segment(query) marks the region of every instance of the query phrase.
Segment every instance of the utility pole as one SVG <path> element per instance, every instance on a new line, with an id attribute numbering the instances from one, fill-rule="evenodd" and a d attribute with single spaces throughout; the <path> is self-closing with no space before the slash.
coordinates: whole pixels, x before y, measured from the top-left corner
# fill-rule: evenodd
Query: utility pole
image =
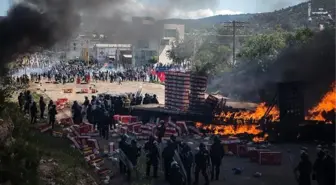
<path id="1" fill-rule="evenodd" d="M 236 36 L 237 38 L 236 32 L 237 28 L 241 28 L 245 26 L 246 22 L 238 21 L 234 21 L 230 22 L 222 22 L 223 26 L 222 27 L 232 28 L 232 64 L 234 65 L 236 61 Z"/>

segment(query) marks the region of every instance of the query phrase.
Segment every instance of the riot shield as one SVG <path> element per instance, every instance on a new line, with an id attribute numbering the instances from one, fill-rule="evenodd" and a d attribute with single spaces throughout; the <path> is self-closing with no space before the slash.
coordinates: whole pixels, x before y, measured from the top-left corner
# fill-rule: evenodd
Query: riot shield
<path id="1" fill-rule="evenodd" d="M 187 176 L 185 168 L 183 163 L 178 152 L 175 150 L 175 153 L 173 159 L 174 157 L 174 159 L 178 164 L 181 168 L 184 178 L 187 179 Z"/>
<path id="2" fill-rule="evenodd" d="M 130 160 L 129 160 L 127 156 L 122 150 L 118 150 L 119 158 L 119 159 L 127 168 L 128 169 L 131 171 L 135 170 L 134 169 L 134 167 Z"/>

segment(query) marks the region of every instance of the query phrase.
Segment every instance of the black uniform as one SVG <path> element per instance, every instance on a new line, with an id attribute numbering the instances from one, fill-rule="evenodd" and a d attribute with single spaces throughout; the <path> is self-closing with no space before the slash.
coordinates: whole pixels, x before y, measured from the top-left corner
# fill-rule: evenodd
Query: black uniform
<path id="1" fill-rule="evenodd" d="M 159 104 L 159 101 L 157 100 L 157 96 L 155 95 L 154 94 L 151 100 L 151 103 L 154 104 Z"/>
<path id="2" fill-rule="evenodd" d="M 48 108 L 47 106 L 48 112 L 49 110 L 52 106 L 53 105 L 53 101 L 51 99 L 48 104 Z"/>
<path id="3" fill-rule="evenodd" d="M 185 180 L 180 167 L 177 162 L 176 163 L 175 161 L 171 163 L 171 172 L 170 185 L 183 185 L 185 184 Z"/>
<path id="4" fill-rule="evenodd" d="M 127 149 L 126 136 L 122 136 L 121 139 L 121 141 L 119 141 L 119 149 L 125 153 L 126 154 L 127 152 L 126 151 Z M 122 174 L 126 172 L 126 167 L 124 163 L 120 160 L 119 163 L 120 173 Z"/>
<path id="5" fill-rule="evenodd" d="M 217 181 L 219 178 L 221 162 L 222 162 L 222 158 L 224 157 L 224 148 L 220 141 L 216 136 L 214 142 L 211 146 L 210 153 L 212 167 L 211 165 L 211 180 L 214 180 L 214 175 Z"/>
<path id="6" fill-rule="evenodd" d="M 295 169 L 295 172 L 299 171 L 299 175 L 298 179 L 299 185 L 309 185 L 311 184 L 311 180 L 312 164 L 309 159 L 307 154 L 306 153 L 302 153 L 304 154 L 301 154 L 301 160 L 298 165 Z"/>
<path id="7" fill-rule="evenodd" d="M 40 118 L 43 119 L 44 118 L 44 114 L 46 106 L 46 102 L 45 104 L 43 97 L 41 96 L 39 101 L 40 111 Z"/>
<path id="8" fill-rule="evenodd" d="M 57 115 L 56 106 L 54 105 L 52 105 L 48 112 L 49 118 L 49 123 L 52 127 L 53 130 L 54 128 L 54 127 L 56 119 L 56 113 Z"/>
<path id="9" fill-rule="evenodd" d="M 102 124 L 102 133 L 103 139 L 104 137 L 107 141 L 109 138 L 109 126 L 110 118 L 107 112 L 106 111 L 103 117 L 104 118 Z"/>
<path id="10" fill-rule="evenodd" d="M 79 124 L 81 123 L 81 111 L 79 106 L 77 102 L 75 101 L 72 107 L 72 113 L 73 119 L 73 123 L 78 125 Z"/>
<path id="11" fill-rule="evenodd" d="M 175 147 L 171 140 L 168 140 L 167 146 L 164 149 L 162 153 L 162 155 L 164 162 L 164 172 L 166 181 L 169 181 L 170 179 L 170 173 L 171 163 L 173 162 L 173 158 L 175 153 Z"/>
<path id="12" fill-rule="evenodd" d="M 161 143 L 162 141 L 162 137 L 164 136 L 165 132 L 166 129 L 165 124 L 164 122 L 161 122 L 161 124 L 159 128 L 158 129 L 158 142 Z"/>
<path id="13" fill-rule="evenodd" d="M 180 156 L 181 159 L 186 172 L 187 180 L 186 178 L 186 183 L 189 185 L 191 184 L 191 171 L 193 160 L 193 155 L 190 148 L 187 144 L 183 144 L 183 145 Z"/>
<path id="14" fill-rule="evenodd" d="M 30 93 L 30 91 L 26 91 L 25 94 L 25 99 L 24 112 L 29 114 L 30 109 L 30 105 L 32 101 L 32 97 Z"/>
<path id="15" fill-rule="evenodd" d="M 88 104 L 86 113 L 86 117 L 89 123 L 92 124 L 93 124 L 93 114 L 92 105 L 90 104 Z"/>
<path id="16" fill-rule="evenodd" d="M 322 150 L 318 152 L 317 157 L 317 158 L 314 163 L 313 168 L 313 180 L 316 180 L 318 184 L 319 185 L 324 185 L 325 176 L 324 169 L 325 169 L 324 164 L 325 153 Z"/>
<path id="17" fill-rule="evenodd" d="M 86 96 L 83 104 L 84 106 L 88 106 L 90 104 L 90 100 L 89 102 L 88 96 L 87 98 Z"/>
<path id="18" fill-rule="evenodd" d="M 157 174 L 159 159 L 159 150 L 157 145 L 154 140 L 154 137 L 150 137 L 149 141 L 145 143 L 144 150 L 146 151 L 147 155 L 146 154 L 147 159 L 146 168 L 146 176 L 149 177 L 150 173 L 150 169 L 152 165 L 153 167 L 153 177 L 156 178 L 157 178 Z"/>
<path id="19" fill-rule="evenodd" d="M 326 155 L 323 161 L 324 166 L 325 180 L 325 185 L 335 185 L 335 163 L 334 159 L 330 154 L 326 154 Z"/>
<path id="20" fill-rule="evenodd" d="M 24 102 L 24 98 L 23 93 L 20 93 L 18 97 L 18 101 L 20 109 L 21 112 L 23 110 Z"/>
<path id="21" fill-rule="evenodd" d="M 195 181 L 194 183 L 195 185 L 198 184 L 199 176 L 199 172 L 201 172 L 205 180 L 207 185 L 209 184 L 209 180 L 207 172 L 207 168 L 209 164 L 210 160 L 210 155 L 208 151 L 206 149 L 204 144 L 202 142 L 199 147 L 199 151 L 195 156 Z"/>
<path id="22" fill-rule="evenodd" d="M 140 157 L 141 153 L 141 147 L 140 149 L 137 145 L 137 142 L 134 140 L 132 140 L 131 143 L 131 145 L 128 152 L 128 157 L 134 168 L 137 164 L 138 157 Z M 128 179 L 130 179 L 131 175 L 131 171 L 130 169 L 126 172 L 128 172 Z"/>
<path id="23" fill-rule="evenodd" d="M 37 110 L 38 112 L 36 102 L 33 102 L 30 108 L 31 123 L 31 124 L 35 124 L 36 123 L 37 115 Z"/>

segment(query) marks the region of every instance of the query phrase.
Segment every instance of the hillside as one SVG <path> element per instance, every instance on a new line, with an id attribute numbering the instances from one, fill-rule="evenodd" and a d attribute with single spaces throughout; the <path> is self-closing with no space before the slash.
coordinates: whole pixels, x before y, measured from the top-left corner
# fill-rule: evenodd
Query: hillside
<path id="1" fill-rule="evenodd" d="M 185 24 L 187 31 L 193 29 L 199 29 L 208 28 L 215 24 L 223 22 L 236 20 L 237 21 L 244 21 L 248 22 L 252 26 L 254 31 L 263 31 L 260 29 L 267 29 L 274 26 L 279 25 L 283 28 L 289 30 L 296 28 L 305 26 L 309 24 L 308 19 L 308 2 L 303 3 L 271 12 L 254 14 L 227 15 L 220 15 L 198 19 L 171 19 L 163 20 L 164 23 Z M 335 0 L 324 0 L 324 3 L 327 8 L 328 12 L 331 12 L 333 18 L 335 15 Z"/>
<path id="2" fill-rule="evenodd" d="M 184 24 L 186 28 L 187 31 L 193 29 L 200 29 L 212 27 L 215 23 L 216 24 L 223 22 L 227 22 L 235 20 L 238 21 L 247 21 L 251 18 L 252 18 L 254 14 L 241 14 L 237 15 L 220 15 L 202 18 L 200 19 L 170 19 L 162 20 L 160 21 L 166 24 L 172 23 L 175 24 Z"/>

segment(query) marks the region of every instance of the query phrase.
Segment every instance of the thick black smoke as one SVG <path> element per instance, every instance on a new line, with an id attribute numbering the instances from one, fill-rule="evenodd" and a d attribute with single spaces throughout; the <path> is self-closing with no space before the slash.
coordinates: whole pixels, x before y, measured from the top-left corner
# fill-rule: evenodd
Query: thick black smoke
<path id="1" fill-rule="evenodd" d="M 330 29 L 316 33 L 312 40 L 299 49 L 289 48 L 280 55 L 271 67 L 269 72 L 263 77 L 267 82 L 272 81 L 288 82 L 293 81 L 299 81 L 303 82 L 303 87 L 305 98 L 305 107 L 310 108 L 314 106 L 330 88 L 330 87 L 335 80 L 335 29 Z"/>
<path id="2" fill-rule="evenodd" d="M 157 1 L 153 0 L 153 3 L 149 6 L 145 6 L 138 1 L 134 0 L 24 0 L 24 4 L 17 5 L 11 9 L 6 17 L 0 21 L 0 75 L 4 74 L 6 65 L 13 60 L 17 56 L 24 53 L 52 47 L 58 42 L 67 39 L 75 33 L 81 23 L 84 24 L 83 28 L 90 31 L 95 31 L 101 34 L 106 34 L 110 41 L 119 42 L 129 42 L 130 38 L 139 37 L 156 36 L 158 32 L 156 27 L 147 26 L 147 29 L 130 25 L 129 21 L 132 16 L 151 16 L 157 19 L 162 19 L 168 17 L 174 10 L 186 10 L 213 7 L 220 1 L 216 0 L 200 0 L 196 2 L 190 0 L 186 1 L 182 0 L 167 0 L 156 6 Z M 79 16 L 80 14 L 86 16 Z"/>
<path id="3" fill-rule="evenodd" d="M 0 75 L 4 74 L 7 64 L 19 55 L 28 52 L 36 51 L 40 49 L 44 49 L 52 47 L 57 42 L 70 37 L 74 29 L 79 25 L 80 21 L 79 16 L 73 10 L 73 4 L 65 0 L 59 1 L 45 1 L 44 5 L 27 3 L 17 5 L 10 10 L 5 18 L 0 21 Z"/>
<path id="4" fill-rule="evenodd" d="M 317 104 L 326 92 L 330 90 L 330 87 L 335 80 L 335 29 L 321 31 L 315 34 L 312 39 L 312 40 L 300 47 L 294 46 L 290 46 L 279 54 L 273 63 L 269 67 L 267 72 L 258 71 L 257 62 L 252 62 L 231 73 L 226 74 L 220 78 L 216 79 L 211 86 L 217 85 L 223 94 L 229 96 L 233 99 L 240 98 L 245 101 L 253 101 L 257 102 L 264 101 L 268 102 L 272 100 L 276 93 L 278 82 L 291 82 L 298 81 L 302 82 L 302 86 L 305 98 L 305 108 L 306 110 Z"/>

